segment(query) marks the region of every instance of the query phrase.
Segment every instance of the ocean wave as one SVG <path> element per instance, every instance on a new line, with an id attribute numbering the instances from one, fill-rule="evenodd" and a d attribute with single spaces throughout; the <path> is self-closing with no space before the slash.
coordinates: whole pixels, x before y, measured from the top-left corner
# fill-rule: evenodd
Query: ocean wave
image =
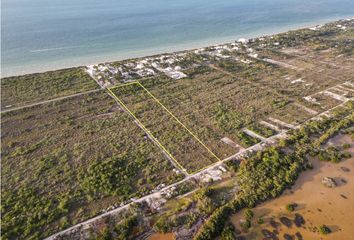
<path id="1" fill-rule="evenodd" d="M 80 48 L 80 46 L 67 46 L 69 47 L 64 47 L 48 48 L 38 49 L 30 50 L 31 53 L 45 52 L 54 51 L 65 50 L 67 49 Z"/>

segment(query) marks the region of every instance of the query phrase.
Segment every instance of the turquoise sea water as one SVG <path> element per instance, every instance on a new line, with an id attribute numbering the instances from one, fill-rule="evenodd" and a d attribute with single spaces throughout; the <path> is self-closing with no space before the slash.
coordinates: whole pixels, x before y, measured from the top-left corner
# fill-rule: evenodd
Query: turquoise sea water
<path id="1" fill-rule="evenodd" d="M 249 37 L 264 34 L 284 31 L 296 28 L 354 16 L 354 0 L 216 0 L 212 1 L 204 0 L 2 0 L 2 47 L 1 51 L 2 63 L 2 76 L 15 75 L 114 60 L 172 51 L 186 49 L 234 40 L 240 37 Z"/>

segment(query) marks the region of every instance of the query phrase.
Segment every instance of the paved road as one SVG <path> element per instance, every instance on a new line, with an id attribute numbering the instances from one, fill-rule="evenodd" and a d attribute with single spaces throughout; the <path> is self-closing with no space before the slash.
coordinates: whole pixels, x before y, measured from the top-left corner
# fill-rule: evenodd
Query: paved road
<path id="1" fill-rule="evenodd" d="M 54 99 L 47 100 L 23 106 L 16 107 L 7 109 L 1 111 L 1 113 L 5 113 L 14 111 L 19 110 L 36 106 L 44 104 L 53 102 L 75 97 L 91 93 L 100 91 L 103 89 L 94 89 L 96 90 L 92 90 L 75 94 L 56 98 Z"/>

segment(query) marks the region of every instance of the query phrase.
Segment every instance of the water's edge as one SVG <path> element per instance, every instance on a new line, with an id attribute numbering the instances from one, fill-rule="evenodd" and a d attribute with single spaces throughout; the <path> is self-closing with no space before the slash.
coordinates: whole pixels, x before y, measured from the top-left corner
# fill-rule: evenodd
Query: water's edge
<path id="1" fill-rule="evenodd" d="M 146 57 L 148 56 L 159 55 L 183 51 L 187 51 L 203 47 L 227 43 L 235 41 L 240 38 L 253 38 L 270 35 L 273 35 L 299 29 L 307 28 L 312 26 L 319 25 L 344 19 L 353 18 L 352 14 L 351 16 L 332 17 L 300 24 L 292 24 L 279 28 L 273 27 L 266 30 L 255 31 L 244 35 L 240 34 L 233 36 L 218 38 L 211 38 L 172 46 L 170 45 L 151 48 L 143 50 L 121 52 L 114 52 L 100 56 L 95 56 L 92 60 L 78 58 L 74 59 L 65 59 L 56 62 L 54 67 L 52 62 L 45 66 L 40 67 L 36 66 L 30 67 L 31 66 L 23 67 L 21 71 L 12 72 L 4 71 L 2 60 L 0 60 L 0 74 L 1 78 L 11 77 L 37 73 L 41 73 L 49 71 L 54 71 L 67 68 L 71 68 L 82 67 L 88 65 L 106 62 L 112 62 Z"/>

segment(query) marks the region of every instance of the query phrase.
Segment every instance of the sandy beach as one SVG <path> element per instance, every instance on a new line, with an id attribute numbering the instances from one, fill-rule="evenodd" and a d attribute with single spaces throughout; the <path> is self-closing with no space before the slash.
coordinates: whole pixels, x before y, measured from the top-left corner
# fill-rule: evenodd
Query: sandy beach
<path id="1" fill-rule="evenodd" d="M 288 24 L 281 26 L 270 26 L 259 29 L 254 29 L 226 36 L 210 36 L 196 40 L 191 40 L 187 42 L 161 42 L 159 45 L 146 47 L 140 46 L 136 48 L 120 49 L 106 47 L 102 50 L 94 48 L 89 45 L 62 46 L 60 47 L 54 46 L 49 48 L 29 49 L 26 54 L 30 54 L 33 59 L 25 64 L 19 61 L 15 63 L 10 63 L 4 59 L 2 65 L 0 73 L 2 78 L 6 77 L 15 76 L 52 71 L 68 68 L 99 64 L 99 63 L 120 61 L 163 54 L 170 54 L 175 52 L 188 51 L 200 48 L 228 43 L 236 41 L 241 38 L 254 38 L 272 35 L 303 28 L 307 28 L 342 19 L 347 19 L 352 18 L 352 14 L 340 17 L 328 17 L 318 20 L 310 20 L 306 22 Z M 71 56 L 76 51 L 80 52 L 80 55 Z"/>

